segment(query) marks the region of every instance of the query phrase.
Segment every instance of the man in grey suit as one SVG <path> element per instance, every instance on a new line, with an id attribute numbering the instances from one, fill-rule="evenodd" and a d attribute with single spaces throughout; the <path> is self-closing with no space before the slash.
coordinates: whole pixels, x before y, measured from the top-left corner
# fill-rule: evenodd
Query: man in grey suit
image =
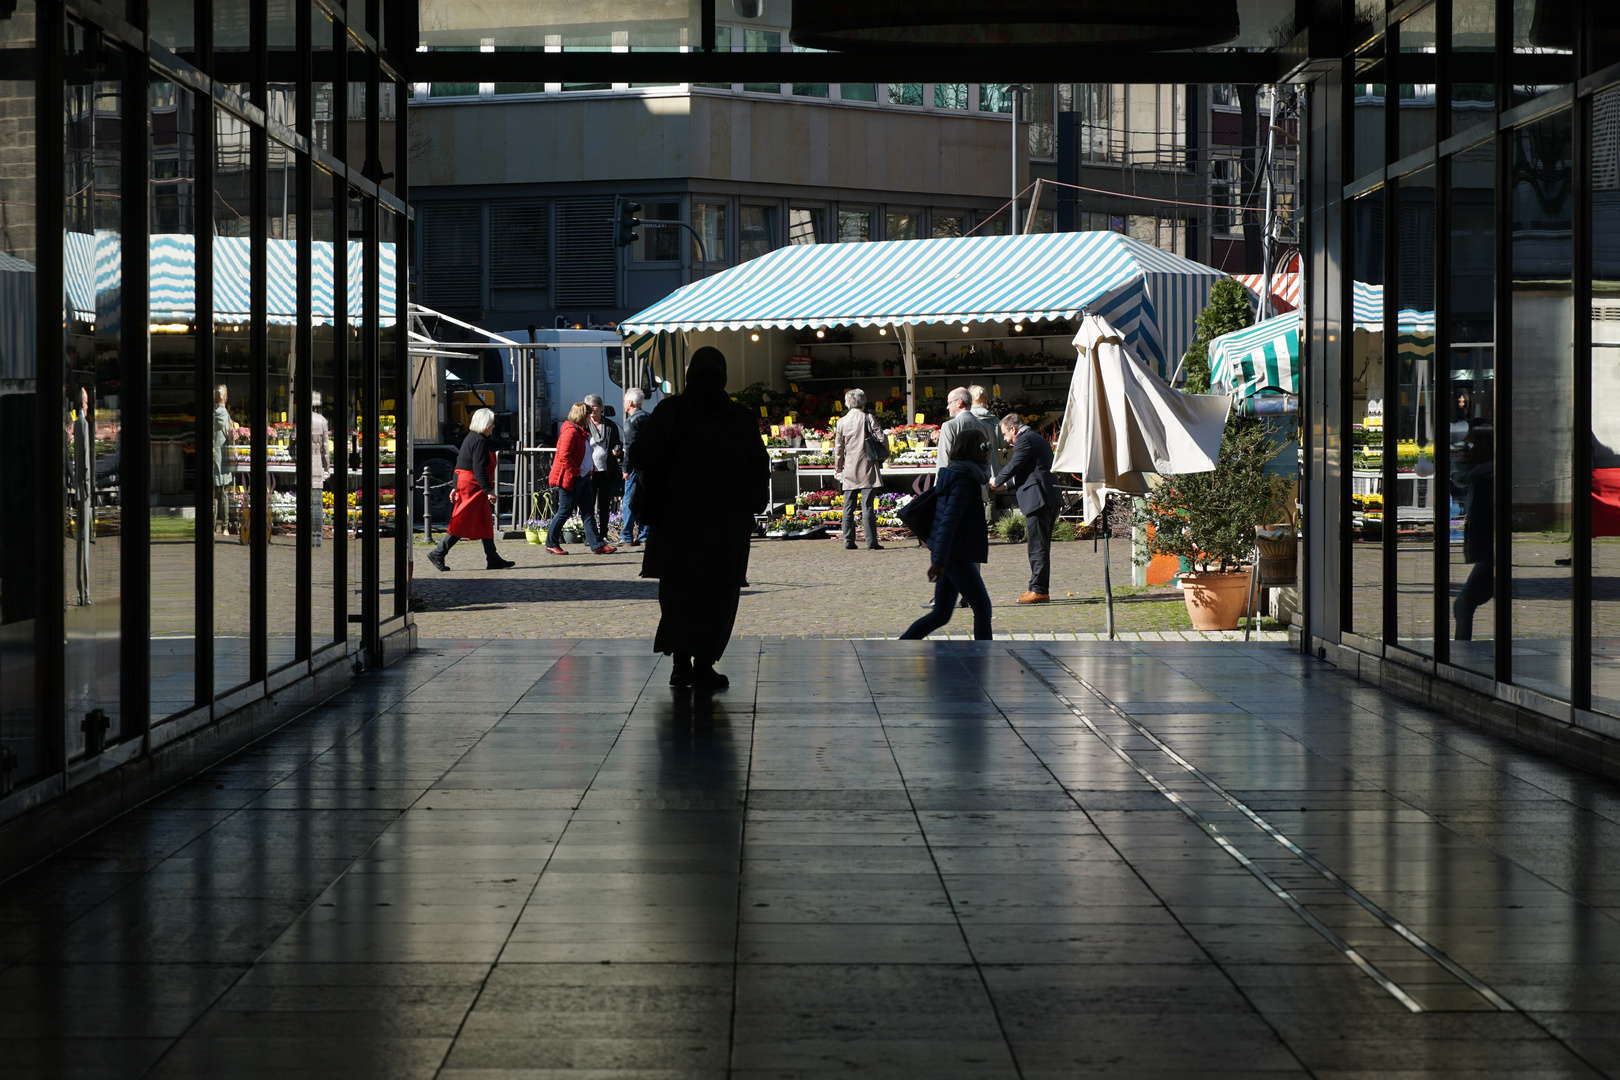
<path id="1" fill-rule="evenodd" d="M 1011 488 L 1025 517 L 1031 575 L 1029 587 L 1017 600 L 1022 604 L 1049 602 L 1050 551 L 1051 539 L 1060 504 L 1058 494 L 1050 473 L 1054 454 L 1044 438 L 1025 425 L 1016 413 L 1009 413 L 1000 420 L 1001 431 L 1012 451 L 1008 462 L 991 484 L 992 490 L 1000 492 Z"/>

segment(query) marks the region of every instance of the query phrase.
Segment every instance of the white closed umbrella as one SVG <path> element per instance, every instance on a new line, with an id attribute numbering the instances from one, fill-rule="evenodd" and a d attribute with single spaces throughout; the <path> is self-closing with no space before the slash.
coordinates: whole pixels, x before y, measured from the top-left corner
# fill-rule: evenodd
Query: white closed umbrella
<path id="1" fill-rule="evenodd" d="M 1078 354 L 1052 470 L 1077 474 L 1082 478 L 1083 519 L 1088 525 L 1102 515 L 1109 491 L 1136 496 L 1148 494 L 1147 474 L 1169 475 L 1214 471 L 1231 400 L 1227 396 L 1187 394 L 1173 389 L 1138 360 L 1123 343 L 1122 335 L 1101 316 L 1087 315 L 1073 341 Z M 1103 522 L 1104 573 L 1109 638 L 1115 636 L 1108 557 L 1108 528 Z"/>

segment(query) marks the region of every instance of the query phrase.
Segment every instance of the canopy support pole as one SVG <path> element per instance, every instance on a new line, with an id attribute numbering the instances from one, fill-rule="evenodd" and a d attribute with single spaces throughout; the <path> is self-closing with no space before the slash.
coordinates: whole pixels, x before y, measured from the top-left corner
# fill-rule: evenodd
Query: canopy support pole
<path id="1" fill-rule="evenodd" d="M 900 327 L 903 346 L 903 361 L 906 380 L 906 413 L 905 422 L 910 423 L 915 416 L 916 398 L 917 364 L 913 325 L 904 322 Z"/>
<path id="2" fill-rule="evenodd" d="M 1105 496 L 1103 511 L 1099 523 L 1102 529 L 1104 565 L 1103 570 L 1105 598 L 1107 636 L 1110 641 L 1115 640 L 1115 628 L 1114 601 L 1111 582 L 1110 547 L 1111 527 L 1109 522 L 1112 497 L 1111 493 Z"/>

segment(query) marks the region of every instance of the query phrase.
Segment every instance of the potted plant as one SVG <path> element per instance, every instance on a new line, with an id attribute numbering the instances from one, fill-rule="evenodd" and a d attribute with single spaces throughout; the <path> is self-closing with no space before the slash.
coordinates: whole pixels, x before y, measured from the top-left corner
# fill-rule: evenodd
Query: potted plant
<path id="1" fill-rule="evenodd" d="M 1241 569 L 1252 561 L 1256 540 L 1255 526 L 1278 520 L 1287 489 L 1286 482 L 1265 472 L 1278 449 L 1263 421 L 1234 415 L 1229 419 L 1223 436 L 1218 467 L 1212 472 L 1164 476 L 1142 502 L 1142 517 L 1150 527 L 1147 548 L 1150 555 L 1172 555 L 1194 568 L 1181 576 L 1184 596 L 1194 630 L 1235 630 L 1248 596 L 1249 574 Z"/>
<path id="2" fill-rule="evenodd" d="M 531 518 L 522 523 L 527 542 L 532 545 L 543 545 L 545 538 L 545 534 L 550 521 L 537 518 Z"/>

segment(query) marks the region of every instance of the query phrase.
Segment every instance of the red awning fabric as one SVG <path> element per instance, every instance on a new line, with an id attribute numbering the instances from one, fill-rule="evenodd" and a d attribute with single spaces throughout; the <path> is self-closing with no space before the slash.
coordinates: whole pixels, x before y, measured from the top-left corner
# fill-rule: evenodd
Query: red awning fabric
<path id="1" fill-rule="evenodd" d="M 1591 484 L 1593 502 L 1591 531 L 1593 536 L 1620 536 L 1620 468 L 1593 469 Z"/>

